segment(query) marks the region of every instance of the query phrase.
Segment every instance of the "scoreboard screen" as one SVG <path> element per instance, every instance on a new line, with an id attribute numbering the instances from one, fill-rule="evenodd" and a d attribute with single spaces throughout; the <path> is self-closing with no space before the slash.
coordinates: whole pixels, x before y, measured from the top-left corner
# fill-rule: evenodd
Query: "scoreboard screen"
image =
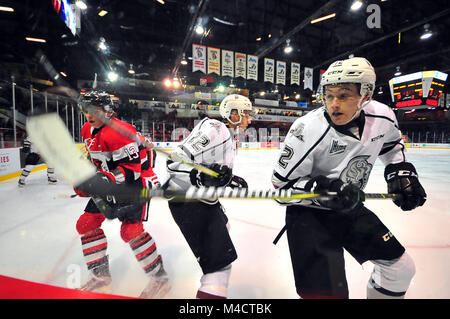
<path id="1" fill-rule="evenodd" d="M 439 104 L 439 99 L 443 97 L 445 84 L 448 75 L 438 71 L 424 71 L 409 74 L 393 78 L 389 82 L 392 100 L 396 108 L 420 108 L 437 107 Z"/>

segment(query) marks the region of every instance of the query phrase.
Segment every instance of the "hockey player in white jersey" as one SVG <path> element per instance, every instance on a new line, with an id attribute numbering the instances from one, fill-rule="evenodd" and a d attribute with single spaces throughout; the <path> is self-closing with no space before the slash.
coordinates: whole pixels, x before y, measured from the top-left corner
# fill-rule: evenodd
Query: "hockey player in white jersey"
<path id="1" fill-rule="evenodd" d="M 186 189 L 192 186 L 220 186 L 247 187 L 245 180 L 237 176 L 232 176 L 232 170 L 235 151 L 234 136 L 238 127 L 244 132 L 251 120 L 250 115 L 252 105 L 249 99 L 241 95 L 234 94 L 225 97 L 220 106 L 220 113 L 230 127 L 215 119 L 204 118 L 194 127 L 191 133 L 177 148 L 174 152 L 188 162 L 193 162 L 209 168 L 220 174 L 216 177 L 212 177 L 185 164 L 168 160 L 167 168 L 170 175 L 169 190 Z M 231 271 L 231 264 L 237 257 L 236 251 L 228 232 L 228 220 L 218 199 L 209 201 L 194 201 L 178 202 L 169 199 L 169 207 L 175 220 L 196 258 L 203 272 L 196 298 L 203 299 L 223 299 L 227 297 L 228 282 Z"/>
<path id="2" fill-rule="evenodd" d="M 410 210 L 423 205 L 427 196 L 419 181 L 415 167 L 406 160 L 404 145 L 395 115 L 389 107 L 372 99 L 376 77 L 372 65 L 365 58 L 353 58 L 334 62 L 322 76 L 321 83 L 324 106 L 311 112 L 295 121 L 286 137 L 284 147 L 275 166 L 272 180 L 274 187 L 309 192 L 337 192 L 337 196 L 327 200 L 300 200 L 279 202 L 286 205 L 286 228 L 297 293 L 303 298 L 348 298 L 348 287 L 346 279 L 343 250 L 347 250 L 360 264 L 370 260 L 375 265 L 367 286 L 367 298 L 403 298 L 415 272 L 414 262 L 388 228 L 362 203 L 364 196 L 363 191 L 375 161 L 378 157 L 386 167 L 384 173 L 389 193 L 399 194 L 393 202 L 403 210 Z"/>
<path id="3" fill-rule="evenodd" d="M 22 151 L 26 155 L 25 162 L 25 166 L 22 171 L 20 178 L 19 176 L 18 187 L 24 187 L 26 178 L 28 177 L 34 167 L 39 164 L 43 162 L 40 155 L 35 147 L 34 147 L 30 137 L 26 137 L 23 142 L 23 146 Z M 54 172 L 54 168 L 50 167 L 47 167 L 47 178 L 49 184 L 56 184 L 57 180 Z"/>

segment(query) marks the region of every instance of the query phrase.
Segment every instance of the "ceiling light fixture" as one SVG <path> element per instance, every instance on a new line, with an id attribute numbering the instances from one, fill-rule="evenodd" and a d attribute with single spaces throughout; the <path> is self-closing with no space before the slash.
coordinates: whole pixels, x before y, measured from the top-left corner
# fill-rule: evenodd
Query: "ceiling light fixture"
<path id="1" fill-rule="evenodd" d="M 0 11 L 9 12 L 14 12 L 14 9 L 11 7 L 0 6 Z"/>
<path id="2" fill-rule="evenodd" d="M 185 53 L 183 53 L 183 57 L 180 63 L 182 65 L 187 65 L 188 63 L 185 57 Z"/>
<path id="3" fill-rule="evenodd" d="M 165 4 L 165 1 L 163 0 L 156 0 L 157 2 L 163 5 Z"/>
<path id="4" fill-rule="evenodd" d="M 311 21 L 310 23 L 313 24 L 326 20 L 332 18 L 336 16 L 336 13 L 331 13 L 333 14 L 329 14 L 329 15 L 318 18 Z"/>
<path id="5" fill-rule="evenodd" d="M 67 77 L 67 74 L 66 73 L 61 71 L 60 74 L 65 77 Z"/>
<path id="6" fill-rule="evenodd" d="M 286 46 L 284 48 L 284 53 L 289 54 L 293 51 L 293 47 L 290 44 L 290 39 L 287 39 L 286 42 Z"/>
<path id="7" fill-rule="evenodd" d="M 133 68 L 133 64 L 130 64 L 130 70 L 129 68 L 128 73 L 133 75 L 134 73 L 135 75 L 135 70 Z"/>
<path id="8" fill-rule="evenodd" d="M 204 26 L 198 25 L 195 27 L 195 32 L 199 35 L 203 34 L 205 31 L 206 30 L 202 27 Z"/>
<path id="9" fill-rule="evenodd" d="M 356 11 L 360 9 L 362 7 L 363 3 L 362 1 L 358 0 L 357 0 L 353 2 L 350 8 L 352 11 Z"/>
<path id="10" fill-rule="evenodd" d="M 99 13 L 98 11 L 98 15 L 101 17 L 106 16 L 104 15 L 108 14 L 108 11 L 102 9 Z"/>
<path id="11" fill-rule="evenodd" d="M 81 0 L 77 0 L 75 3 L 77 7 L 78 7 L 82 10 L 86 10 L 87 9 L 87 5 Z"/>
<path id="12" fill-rule="evenodd" d="M 24 38 L 28 41 L 34 42 L 45 43 L 46 43 L 46 40 L 45 39 L 30 37 L 28 37 Z"/>
<path id="13" fill-rule="evenodd" d="M 112 71 L 109 71 L 107 75 L 109 80 L 112 82 L 115 82 L 118 78 L 118 74 Z"/>
<path id="14" fill-rule="evenodd" d="M 172 85 L 172 81 L 169 79 L 165 79 L 167 80 L 163 80 L 165 81 L 163 82 L 166 87 L 171 87 Z"/>
<path id="15" fill-rule="evenodd" d="M 424 27 L 424 32 L 420 37 L 421 40 L 424 40 L 429 38 L 432 37 L 433 33 L 432 32 L 429 28 L 430 26 L 429 24 L 425 24 Z"/>
<path id="16" fill-rule="evenodd" d="M 397 66 L 396 69 L 396 73 L 394 73 L 394 76 L 399 76 L 403 73 L 400 71 L 400 66 Z"/>

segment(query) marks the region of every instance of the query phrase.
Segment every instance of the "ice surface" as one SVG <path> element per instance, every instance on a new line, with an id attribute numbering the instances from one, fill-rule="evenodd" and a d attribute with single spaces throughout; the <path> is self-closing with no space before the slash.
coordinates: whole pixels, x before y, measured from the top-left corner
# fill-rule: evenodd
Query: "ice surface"
<path id="1" fill-rule="evenodd" d="M 19 190 L 16 179 L 0 183 L 0 274 L 32 281 L 66 287 L 76 284 L 78 278 L 83 284 L 88 275 L 82 254 L 79 237 L 75 229 L 77 218 L 82 213 L 88 198 L 64 198 L 60 196 L 73 194 L 72 187 L 62 182 L 48 186 L 45 170 L 29 175 L 25 188 Z M 448 190 L 450 175 L 450 150 L 429 150 L 409 149 L 407 157 L 416 167 L 428 196 L 426 205 L 411 212 L 403 212 L 389 200 L 370 200 L 365 204 L 378 215 L 405 247 L 416 263 L 416 274 L 405 298 L 450 298 L 450 198 Z M 298 298 L 295 289 L 286 238 L 285 234 L 275 246 L 271 243 L 284 224 L 284 208 L 271 200 L 236 200 L 221 200 L 230 221 L 230 232 L 239 256 L 233 267 L 229 289 L 229 298 Z M 170 298 L 195 298 L 201 271 L 195 259 L 170 214 L 166 200 L 155 199 L 151 201 L 149 221 L 145 223 L 145 228 L 155 239 L 172 283 Z M 128 246 L 120 237 L 120 221 L 104 221 L 103 228 L 107 237 L 114 294 L 138 296 L 146 284 L 146 277 Z M 234 173 L 245 178 L 251 187 L 269 187 L 273 164 L 278 155 L 278 150 L 240 150 L 235 165 Z M 373 265 L 369 262 L 360 265 L 346 252 L 346 268 L 351 298 L 366 298 L 366 284 Z M 366 192 L 386 192 L 382 163 L 376 162 Z M 165 177 L 164 156 L 159 154 L 156 163 L 156 170 L 162 181 Z"/>

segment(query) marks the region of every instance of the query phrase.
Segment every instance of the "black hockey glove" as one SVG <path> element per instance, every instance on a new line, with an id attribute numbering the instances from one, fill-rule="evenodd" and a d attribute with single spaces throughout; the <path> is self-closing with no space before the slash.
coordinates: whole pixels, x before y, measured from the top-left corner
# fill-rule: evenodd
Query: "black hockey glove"
<path id="1" fill-rule="evenodd" d="M 384 174 L 388 188 L 388 193 L 397 194 L 401 195 L 394 198 L 392 201 L 404 211 L 411 210 L 424 204 L 426 200 L 427 196 L 424 189 L 419 182 L 417 173 L 415 168 L 410 162 L 401 162 L 403 163 L 391 164 L 386 166 Z"/>
<path id="2" fill-rule="evenodd" d="M 220 174 L 216 177 L 211 176 L 202 172 L 200 172 L 196 169 L 192 169 L 190 173 L 190 180 L 192 185 L 197 186 L 204 186 L 208 187 L 210 186 L 219 187 L 226 186 L 230 183 L 232 176 L 232 169 L 225 165 L 213 164 L 208 167 L 212 170 Z"/>
<path id="3" fill-rule="evenodd" d="M 312 192 L 322 194 L 326 194 L 329 192 L 336 192 L 338 196 L 334 196 L 328 199 L 318 199 L 317 202 L 322 206 L 340 212 L 347 212 L 352 210 L 364 200 L 364 192 L 356 186 L 352 184 L 344 184 L 342 180 L 338 179 L 330 179 L 322 175 L 313 178 L 306 183 L 305 189 Z"/>
<path id="4" fill-rule="evenodd" d="M 248 188 L 248 185 L 244 178 L 241 177 L 236 175 L 232 175 L 231 183 L 228 185 L 233 188 Z"/>
<path id="5" fill-rule="evenodd" d="M 142 204 L 136 202 L 134 203 L 130 203 L 117 205 L 113 207 L 114 215 L 121 221 L 140 221 L 142 217 Z"/>
<path id="6" fill-rule="evenodd" d="M 20 150 L 25 154 L 26 154 L 30 153 L 31 149 L 29 146 L 25 146 Z"/>

